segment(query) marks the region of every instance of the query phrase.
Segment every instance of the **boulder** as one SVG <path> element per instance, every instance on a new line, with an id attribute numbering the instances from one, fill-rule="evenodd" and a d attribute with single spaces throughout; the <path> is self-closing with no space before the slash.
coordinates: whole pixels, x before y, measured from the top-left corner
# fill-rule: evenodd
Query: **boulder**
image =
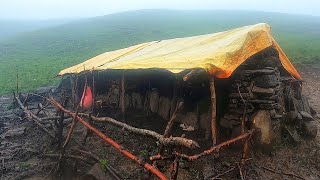
<path id="1" fill-rule="evenodd" d="M 204 131 L 205 139 L 206 140 L 208 140 L 210 138 L 211 132 L 211 115 L 208 113 L 204 113 L 200 115 L 199 123 L 200 129 Z"/>
<path id="2" fill-rule="evenodd" d="M 265 110 L 259 110 L 253 117 L 252 119 L 254 128 L 258 130 L 257 131 L 254 136 L 255 144 L 261 147 L 261 149 L 265 150 L 270 152 L 272 149 L 272 144 L 274 137 L 272 130 L 272 124 L 270 114 L 270 112 Z"/>
<path id="3" fill-rule="evenodd" d="M 143 109 L 142 98 L 142 97 L 139 93 L 133 92 L 131 96 L 132 96 L 132 107 L 135 109 Z"/>
<path id="4" fill-rule="evenodd" d="M 291 111 L 287 112 L 285 115 L 284 113 L 284 118 L 285 122 L 289 124 L 292 123 L 296 122 L 296 121 L 298 117 L 298 112 L 296 111 Z"/>
<path id="5" fill-rule="evenodd" d="M 151 112 L 156 113 L 158 112 L 159 102 L 159 93 L 157 89 L 152 89 L 151 93 L 150 94 L 150 108 Z"/>
<path id="6" fill-rule="evenodd" d="M 318 132 L 317 125 L 316 121 L 306 121 L 308 122 L 304 122 L 303 131 L 304 135 L 308 136 L 306 137 L 315 138 L 317 135 L 317 130 Z"/>
<path id="7" fill-rule="evenodd" d="M 300 111 L 299 114 L 303 117 L 301 118 L 305 121 L 314 121 L 314 119 L 310 114 L 305 111 Z"/>
<path id="8" fill-rule="evenodd" d="M 159 100 L 158 114 L 164 119 L 167 120 L 169 120 L 170 108 L 171 103 L 169 99 L 169 98 L 162 96 L 161 96 Z"/>

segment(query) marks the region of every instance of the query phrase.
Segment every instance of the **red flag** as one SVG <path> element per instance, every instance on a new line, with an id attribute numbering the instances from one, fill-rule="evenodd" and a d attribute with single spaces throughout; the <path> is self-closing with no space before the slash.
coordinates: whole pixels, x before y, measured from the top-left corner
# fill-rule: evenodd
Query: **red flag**
<path id="1" fill-rule="evenodd" d="M 80 102 L 80 106 L 84 109 L 87 110 L 91 108 L 93 104 L 93 98 L 92 91 L 90 86 L 86 86 L 85 90 L 84 91 Z"/>

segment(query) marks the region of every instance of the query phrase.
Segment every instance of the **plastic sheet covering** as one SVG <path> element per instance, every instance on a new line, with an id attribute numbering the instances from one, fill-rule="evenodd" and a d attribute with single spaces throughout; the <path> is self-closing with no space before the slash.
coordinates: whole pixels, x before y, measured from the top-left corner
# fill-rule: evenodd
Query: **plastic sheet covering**
<path id="1" fill-rule="evenodd" d="M 173 73 L 178 73 L 186 69 L 203 68 L 209 73 L 219 78 L 228 78 L 236 68 L 251 56 L 269 47 L 275 48 L 279 53 L 279 57 L 283 66 L 291 75 L 297 79 L 301 79 L 301 77 L 277 43 L 273 38 L 271 34 L 271 30 L 270 25 L 263 23 L 247 26 L 223 32 L 211 34 L 157 41 L 148 42 L 115 51 L 107 52 L 92 58 L 84 62 L 61 71 L 58 75 L 75 74 L 87 70 L 129 69 L 141 69 L 158 68 L 165 69 Z"/>

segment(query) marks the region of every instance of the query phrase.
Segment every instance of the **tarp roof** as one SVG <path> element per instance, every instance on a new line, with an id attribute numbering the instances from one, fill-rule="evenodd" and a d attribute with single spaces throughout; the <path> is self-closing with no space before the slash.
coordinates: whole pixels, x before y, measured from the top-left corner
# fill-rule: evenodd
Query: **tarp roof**
<path id="1" fill-rule="evenodd" d="M 260 23 L 254 25 L 246 26 L 227 31 L 211 34 L 165 40 L 148 42 L 122 49 L 104 53 L 77 65 L 68 68 L 61 71 L 58 75 L 73 74 L 88 70 L 128 69 L 139 69 L 160 68 L 165 69 L 173 73 L 178 73 L 187 69 L 202 68 L 219 78 L 228 78 L 236 68 L 251 56 L 271 46 L 278 51 L 280 60 L 284 68 L 293 76 L 297 79 L 302 79 L 296 70 L 280 47 L 271 35 L 271 29 L 269 25 L 264 23 Z"/>

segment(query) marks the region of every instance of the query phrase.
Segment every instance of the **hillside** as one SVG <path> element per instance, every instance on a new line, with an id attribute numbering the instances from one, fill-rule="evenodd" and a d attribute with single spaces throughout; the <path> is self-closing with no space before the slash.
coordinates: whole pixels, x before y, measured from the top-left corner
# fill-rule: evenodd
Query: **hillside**
<path id="1" fill-rule="evenodd" d="M 71 20 L 44 20 L 40 21 L 32 20 L 2 20 L 0 19 L 1 28 L 0 29 L 0 41 L 8 39 L 17 35 L 19 35 L 26 32 L 29 32 L 41 29 L 48 28 L 66 23 L 67 22 Z"/>
<path id="2" fill-rule="evenodd" d="M 125 47 L 146 41 L 157 40 L 211 33 L 226 30 L 237 27 L 247 25 L 263 22 L 269 23 L 272 27 L 274 36 L 289 57 L 296 63 L 300 62 L 309 63 L 320 61 L 320 18 L 318 17 L 272 13 L 239 11 L 180 11 L 158 10 L 146 10 L 142 11 L 126 12 L 111 15 L 75 21 L 67 24 L 26 33 L 0 42 L 0 60 L 1 64 L 0 69 L 1 74 L 0 81 L 0 94 L 8 93 L 15 89 L 15 80 L 16 72 L 19 71 L 21 86 L 22 89 L 27 90 L 33 89 L 37 87 L 49 84 L 56 83 L 59 79 L 54 77 L 60 70 L 71 65 L 81 62 L 89 58 L 104 52 Z"/>

